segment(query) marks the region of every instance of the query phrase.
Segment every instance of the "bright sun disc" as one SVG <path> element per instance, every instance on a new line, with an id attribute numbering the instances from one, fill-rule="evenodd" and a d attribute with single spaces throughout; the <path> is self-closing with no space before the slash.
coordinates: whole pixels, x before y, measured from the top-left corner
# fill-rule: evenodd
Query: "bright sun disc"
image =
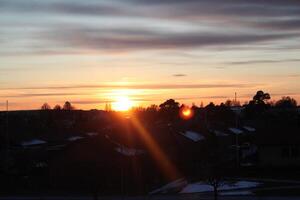
<path id="1" fill-rule="evenodd" d="M 190 109 L 186 109 L 182 111 L 182 114 L 185 116 L 190 116 L 191 114 L 191 110 Z"/>
<path id="2" fill-rule="evenodd" d="M 131 108 L 132 108 L 134 104 L 133 103 L 128 97 L 124 96 L 120 97 L 118 97 L 114 103 L 112 105 L 113 110 L 120 111 L 127 111 Z"/>
<path id="3" fill-rule="evenodd" d="M 187 120 L 193 117 L 193 113 L 194 114 L 192 109 L 188 107 L 185 107 L 180 110 L 180 114 L 181 118 Z"/>

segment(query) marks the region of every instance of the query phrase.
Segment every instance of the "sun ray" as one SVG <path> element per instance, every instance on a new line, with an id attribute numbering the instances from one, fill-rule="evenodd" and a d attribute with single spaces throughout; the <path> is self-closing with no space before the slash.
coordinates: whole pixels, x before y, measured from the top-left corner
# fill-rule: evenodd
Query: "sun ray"
<path id="1" fill-rule="evenodd" d="M 141 137 L 144 141 L 151 155 L 156 162 L 159 168 L 160 168 L 167 179 L 172 180 L 178 179 L 181 175 L 181 174 L 176 167 L 170 160 L 157 143 L 151 135 L 151 134 L 141 123 L 138 118 L 133 115 L 131 117 L 134 126 L 138 131 Z"/>

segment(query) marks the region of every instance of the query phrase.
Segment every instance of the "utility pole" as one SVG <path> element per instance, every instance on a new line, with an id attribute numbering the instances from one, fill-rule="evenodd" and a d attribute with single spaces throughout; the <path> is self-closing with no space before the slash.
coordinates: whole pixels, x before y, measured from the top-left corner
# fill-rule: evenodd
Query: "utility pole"
<path id="1" fill-rule="evenodd" d="M 235 134 L 236 138 L 235 136 L 236 142 L 235 140 L 236 146 L 236 167 L 239 168 L 240 164 L 240 148 L 238 134 Z"/>
<path id="2" fill-rule="evenodd" d="M 236 104 L 237 101 L 237 93 L 235 91 L 235 99 L 234 100 Z"/>
<path id="3" fill-rule="evenodd" d="M 8 171 L 9 167 L 9 136 L 8 131 L 9 133 L 8 123 L 9 119 L 8 121 L 8 101 L 6 101 L 6 106 L 4 120 L 4 131 L 2 137 L 3 137 L 2 150 L 1 148 L 3 158 L 2 160 L 1 167 L 3 167 L 3 171 L 6 172 Z"/>
<path id="4" fill-rule="evenodd" d="M 236 150 L 236 163 L 238 169 L 240 165 L 240 150 L 239 139 L 239 135 L 237 134 L 235 134 L 236 138 L 235 136 Z M 236 115 L 235 120 L 236 128 L 238 129 L 239 127 L 239 111 L 234 114 Z M 236 107 L 237 103 L 237 92 L 235 92 L 234 104 Z"/>
<path id="5" fill-rule="evenodd" d="M 9 133 L 9 127 L 8 129 L 9 125 L 9 120 L 8 115 L 9 111 L 8 100 L 6 102 L 6 123 L 5 138 L 5 148 L 8 153 L 9 145 L 9 136 L 8 131 Z"/>

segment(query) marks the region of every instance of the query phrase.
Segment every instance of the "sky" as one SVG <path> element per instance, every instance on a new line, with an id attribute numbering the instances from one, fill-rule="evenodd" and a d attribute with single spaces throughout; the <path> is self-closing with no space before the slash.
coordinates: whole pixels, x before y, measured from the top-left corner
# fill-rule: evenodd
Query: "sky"
<path id="1" fill-rule="evenodd" d="M 234 98 L 235 91 L 241 103 L 250 100 L 258 89 L 270 93 L 273 101 L 285 96 L 291 96 L 300 102 L 300 0 L 294 0 L 181 0 L 44 0 L 0 0 L 0 110 L 4 110 L 7 99 L 11 110 L 30 109 L 37 109 L 46 101 L 52 106 L 69 101 L 78 109 L 104 108 L 105 103 L 117 101 L 118 98 L 127 97 L 137 106 L 146 106 L 160 103 L 172 97 L 181 103 L 198 105 L 202 102 L 206 104 L 212 101 L 218 103 Z"/>

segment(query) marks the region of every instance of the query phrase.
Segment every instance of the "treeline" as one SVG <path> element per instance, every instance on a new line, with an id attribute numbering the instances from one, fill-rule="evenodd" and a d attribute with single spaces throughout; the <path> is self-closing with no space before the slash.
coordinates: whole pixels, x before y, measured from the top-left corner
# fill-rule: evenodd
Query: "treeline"
<path id="1" fill-rule="evenodd" d="M 242 106 L 241 102 L 236 100 L 237 99 L 231 100 L 229 99 L 217 105 L 213 102 L 210 102 L 208 105 L 204 106 L 202 101 L 198 107 L 195 103 L 191 106 L 194 108 L 199 108 L 219 106 L 232 107 L 249 107 L 257 105 L 257 106 L 261 106 L 281 108 L 296 108 L 298 105 L 297 101 L 293 98 L 289 96 L 284 96 L 279 100 L 275 101 L 271 100 L 271 96 L 270 94 L 260 90 L 261 91 L 257 91 L 257 92 L 249 102 L 245 102 Z M 181 104 L 173 99 L 169 99 L 158 106 L 159 105 L 153 104 L 147 107 L 134 107 L 130 110 L 137 111 L 157 111 L 160 109 L 173 108 L 186 107 L 186 105 L 182 104 Z M 39 108 L 42 110 L 75 110 L 76 108 L 68 101 L 66 101 L 63 106 L 62 106 L 58 104 L 53 107 L 53 108 L 46 102 Z M 111 111 L 111 105 L 106 103 L 105 107 L 105 111 Z"/>
<path id="2" fill-rule="evenodd" d="M 75 110 L 75 107 L 68 101 L 66 101 L 63 106 L 61 106 L 58 104 L 53 107 L 53 110 Z M 41 106 L 41 110 L 51 110 L 51 106 L 47 103 L 45 103 Z"/>

